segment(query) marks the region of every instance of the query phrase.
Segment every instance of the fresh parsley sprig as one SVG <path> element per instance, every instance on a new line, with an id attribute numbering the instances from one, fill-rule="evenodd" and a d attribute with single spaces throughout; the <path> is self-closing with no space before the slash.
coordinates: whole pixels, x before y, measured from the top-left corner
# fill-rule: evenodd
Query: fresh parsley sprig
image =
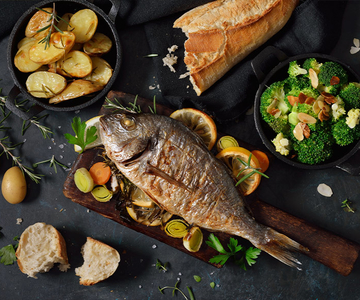
<path id="1" fill-rule="evenodd" d="M 180 282 L 181 281 L 177 281 L 173 287 L 169 286 L 161 287 L 163 288 L 159 287 L 158 288 L 160 292 L 160 293 L 164 294 L 163 290 L 164 291 L 166 289 L 172 289 L 172 296 L 174 296 L 177 291 L 183 296 L 185 300 L 195 300 L 194 294 L 193 293 L 190 287 L 187 286 L 186 288 L 187 288 L 189 295 L 190 298 L 188 298 L 185 294 L 178 286 Z"/>
<path id="2" fill-rule="evenodd" d="M 236 265 L 240 266 L 242 269 L 246 270 L 246 262 L 250 266 L 256 263 L 256 259 L 260 254 L 262 250 L 252 247 L 246 249 L 242 246 L 238 244 L 238 240 L 231 237 L 227 246 L 230 251 L 226 251 L 219 240 L 215 235 L 211 233 L 208 238 L 206 244 L 217 251 L 221 254 L 215 256 L 209 260 L 210 263 L 214 263 L 224 265 L 230 257 L 234 257 Z M 238 260 L 236 257 L 237 254 L 241 254 L 241 256 Z"/>
<path id="3" fill-rule="evenodd" d="M 157 261 L 155 265 L 156 269 L 160 270 L 161 271 L 166 272 L 168 269 L 167 270 L 168 262 L 164 263 L 164 264 L 159 260 L 157 258 Z"/>
<path id="4" fill-rule="evenodd" d="M 82 122 L 80 117 L 74 117 L 73 120 L 72 124 L 72 128 L 75 134 L 75 136 L 72 135 L 68 133 L 65 133 L 64 135 L 68 142 L 68 143 L 80 146 L 81 148 L 80 154 L 81 153 L 85 150 L 85 147 L 96 140 L 98 136 L 96 135 L 97 129 L 95 126 L 91 126 L 86 131 L 86 122 Z"/>
<path id="5" fill-rule="evenodd" d="M 342 202 L 342 206 L 341 206 L 344 210 L 344 211 L 348 212 L 355 213 L 355 209 L 351 206 L 352 202 L 347 199 L 343 201 Z"/>
<path id="6" fill-rule="evenodd" d="M 15 253 L 16 250 L 18 246 L 18 243 L 19 237 L 17 236 L 12 239 L 17 242 L 15 245 L 11 244 L 8 245 L 1 248 L 0 251 L 0 258 L 1 256 L 0 263 L 1 263 L 5 265 L 10 265 L 14 263 L 17 259 Z"/>
<path id="7" fill-rule="evenodd" d="M 267 175 L 259 171 L 259 169 L 252 167 L 251 164 L 252 154 L 250 153 L 249 157 L 247 162 L 246 162 L 239 158 L 236 159 L 245 166 L 244 167 L 242 170 L 240 170 L 236 177 L 239 177 L 240 174 L 247 170 L 253 170 L 244 176 L 239 180 L 237 182 L 235 186 L 237 186 L 250 177 L 254 174 L 256 173 L 266 178 L 270 178 Z"/>

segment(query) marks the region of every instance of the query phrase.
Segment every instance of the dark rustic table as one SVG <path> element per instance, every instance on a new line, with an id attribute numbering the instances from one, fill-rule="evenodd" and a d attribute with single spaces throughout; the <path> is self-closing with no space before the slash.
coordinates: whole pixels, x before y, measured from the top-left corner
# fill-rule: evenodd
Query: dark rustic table
<path id="1" fill-rule="evenodd" d="M 7 266 L 0 264 L 0 299 L 128 299 L 172 299 L 171 290 L 166 290 L 164 295 L 159 294 L 158 287 L 172 286 L 179 280 L 181 289 L 187 294 L 186 286 L 191 286 L 196 299 L 246 299 L 250 300 L 285 299 L 335 299 L 360 299 L 360 262 L 355 263 L 353 271 L 345 277 L 300 253 L 297 258 L 303 263 L 303 271 L 289 268 L 263 252 L 254 266 L 244 271 L 230 262 L 219 269 L 147 236 L 127 228 L 79 205 L 64 196 L 62 189 L 69 170 L 58 167 L 57 173 L 47 164 L 41 164 L 35 171 L 44 175 L 40 183 L 36 184 L 27 178 L 28 190 L 26 198 L 21 204 L 11 205 L 0 196 L 0 225 L 4 236 L 0 238 L 0 248 L 13 242 L 13 237 L 20 235 L 26 227 L 37 222 L 43 222 L 54 225 L 65 238 L 71 269 L 66 273 L 62 273 L 55 266 L 50 272 L 38 275 L 38 279 L 29 278 L 21 272 L 16 264 Z M 350 240 L 360 243 L 360 177 L 350 175 L 337 168 L 311 171 L 294 168 L 275 160 L 267 172 L 270 178 L 262 181 L 257 193 L 261 199 L 285 211 Z M 14 143 L 23 142 L 14 152 L 28 166 L 54 156 L 60 162 L 70 168 L 78 156 L 64 138 L 64 132 L 72 133 L 71 122 L 74 116 L 78 116 L 85 120 L 97 115 L 102 105 L 101 101 L 80 111 L 68 112 L 44 111 L 48 116 L 40 122 L 53 131 L 49 138 L 44 139 L 36 127 L 32 126 L 21 136 L 22 120 L 12 114 L 5 124 L 12 128 L 0 133 L 0 138 L 6 136 Z M 142 57 L 150 52 L 142 25 L 118 28 L 123 50 L 123 56 L 121 69 L 113 89 L 152 99 L 155 94 L 159 103 L 166 104 L 158 87 L 152 90 L 158 83 L 154 67 L 154 60 Z M 80 286 L 73 270 L 84 263 L 79 249 L 85 243 L 87 235 L 115 247 L 122 257 L 118 270 L 108 279 L 91 287 Z M 360 53 L 351 55 L 349 51 L 354 38 L 360 38 L 360 1 L 349 1 L 342 20 L 333 19 L 342 27 L 342 33 L 336 47 L 329 53 L 342 60 L 360 74 Z M 230 125 L 220 125 L 219 130 L 237 137 L 262 149 L 263 146 L 254 126 L 253 114 Z M 5 55 L 9 37 L 7 33 L 0 39 L 0 85 L 3 95 L 7 95 L 14 84 L 9 74 Z M 315 190 L 320 183 L 325 183 L 331 187 L 334 193 L 330 199 L 322 196 Z M 358 210 L 354 213 L 345 212 L 341 207 L 341 202 L 348 198 Z M 0 168 L 1 177 L 13 162 L 2 154 Z M 169 263 L 168 271 L 164 273 L 155 268 L 156 259 Z M 194 280 L 193 275 L 201 276 L 201 283 Z M 210 288 L 210 282 L 215 282 L 215 289 Z M 249 245 L 247 241 L 240 239 L 241 244 Z M 5 2 L 0 2 L 0 10 L 4 8 Z M 177 293 L 175 298 L 183 299 L 182 295 Z M 23 220 L 17 225 L 18 217 Z"/>

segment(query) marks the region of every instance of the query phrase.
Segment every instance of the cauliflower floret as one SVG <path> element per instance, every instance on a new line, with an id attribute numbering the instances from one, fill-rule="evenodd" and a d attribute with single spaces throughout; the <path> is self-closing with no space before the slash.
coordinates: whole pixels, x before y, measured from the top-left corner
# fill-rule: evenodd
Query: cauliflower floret
<path id="1" fill-rule="evenodd" d="M 331 105 L 333 119 L 336 121 L 337 120 L 343 115 L 346 113 L 344 106 L 344 101 L 343 103 L 342 99 L 338 96 L 336 97 L 337 101 L 336 103 L 332 104 L 332 107 Z"/>
<path id="2" fill-rule="evenodd" d="M 354 128 L 355 126 L 359 124 L 360 120 L 360 109 L 356 109 L 352 108 L 348 113 L 348 116 L 346 118 L 346 123 L 350 128 Z"/>
<path id="3" fill-rule="evenodd" d="M 289 154 L 290 148 L 290 141 L 282 135 L 284 134 L 280 132 L 277 135 L 272 141 L 275 146 L 276 150 L 276 152 L 278 152 L 282 155 L 286 156 Z"/>

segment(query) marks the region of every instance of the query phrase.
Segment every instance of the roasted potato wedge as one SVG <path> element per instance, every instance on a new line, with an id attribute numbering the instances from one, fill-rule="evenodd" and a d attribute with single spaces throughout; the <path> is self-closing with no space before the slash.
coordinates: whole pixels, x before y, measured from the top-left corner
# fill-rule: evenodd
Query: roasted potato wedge
<path id="1" fill-rule="evenodd" d="M 83 49 L 83 44 L 79 43 L 75 43 L 71 50 L 77 50 L 82 51 Z"/>
<path id="2" fill-rule="evenodd" d="M 84 43 L 90 40 L 94 34 L 97 28 L 98 23 L 98 19 L 96 13 L 89 9 L 84 9 L 76 12 L 71 18 L 68 26 L 68 30 L 73 32 L 76 37 L 76 43 Z"/>
<path id="3" fill-rule="evenodd" d="M 56 25 L 58 29 L 60 29 L 62 31 L 68 31 L 68 27 L 70 19 L 73 15 L 72 13 L 65 13 L 61 18 L 57 25 Z"/>
<path id="4" fill-rule="evenodd" d="M 24 37 L 22 40 L 21 39 L 17 45 L 18 50 L 19 49 L 26 44 L 31 42 L 36 43 L 34 42 L 38 40 L 32 37 Z"/>
<path id="5" fill-rule="evenodd" d="M 26 73 L 35 71 L 41 67 L 42 65 L 41 63 L 37 63 L 32 61 L 29 56 L 29 52 L 30 48 L 38 41 L 36 39 L 32 39 L 32 40 L 23 45 L 17 52 L 14 58 L 14 64 L 19 71 Z"/>
<path id="6" fill-rule="evenodd" d="M 62 92 L 65 88 L 67 84 L 66 79 L 62 76 L 58 74 L 53 73 L 44 71 L 39 71 L 33 73 L 29 75 L 26 81 L 26 86 L 29 93 L 33 96 L 39 98 L 50 98 Z"/>
<path id="7" fill-rule="evenodd" d="M 37 11 L 30 19 L 26 27 L 25 32 L 25 36 L 28 37 L 34 37 L 38 39 L 41 39 L 45 37 L 48 33 L 50 29 L 51 21 L 50 15 L 54 12 L 52 8 L 42 8 L 42 10 Z M 38 31 L 47 26 L 49 26 L 49 28 L 41 31 L 39 33 Z"/>
<path id="8" fill-rule="evenodd" d="M 79 51 L 75 50 L 77 51 L 71 51 L 66 55 L 65 56 L 63 60 L 61 60 L 61 70 L 70 77 L 74 77 L 81 78 L 86 76 L 90 74 L 92 70 L 92 62 L 90 56 L 83 52 Z"/>
<path id="9" fill-rule="evenodd" d="M 46 43 L 37 43 L 32 46 L 29 51 L 29 56 L 31 60 L 37 63 L 45 64 L 49 64 L 53 62 L 57 61 L 67 53 L 71 49 L 75 42 L 75 36 L 72 32 L 64 31 L 63 33 L 57 32 L 51 34 L 49 46 L 46 47 Z"/>
<path id="10" fill-rule="evenodd" d="M 103 86 L 95 82 L 91 82 L 87 80 L 79 79 L 68 84 L 66 88 L 59 94 L 51 98 L 50 97 L 49 103 L 52 104 L 56 104 L 60 102 L 90 94 L 98 91 L 102 89 L 104 87 Z"/>
<path id="11" fill-rule="evenodd" d="M 84 52 L 91 56 L 100 56 L 104 54 L 109 52 L 112 46 L 112 42 L 110 38 L 107 36 L 101 33 L 95 33 L 93 37 L 87 42 L 84 44 L 83 48 Z"/>
<path id="12" fill-rule="evenodd" d="M 92 72 L 87 76 L 84 79 L 94 82 L 96 82 L 104 86 L 107 84 L 110 79 L 112 75 L 113 71 L 110 65 L 103 59 L 99 57 L 91 57 L 92 63 Z"/>

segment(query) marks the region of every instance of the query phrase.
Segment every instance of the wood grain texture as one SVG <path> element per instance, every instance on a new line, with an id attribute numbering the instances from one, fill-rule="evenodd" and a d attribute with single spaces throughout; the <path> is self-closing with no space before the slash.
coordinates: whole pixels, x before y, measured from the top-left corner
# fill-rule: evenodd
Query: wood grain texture
<path id="1" fill-rule="evenodd" d="M 246 199 L 255 218 L 259 222 L 271 227 L 295 240 L 308 248 L 309 252 L 306 255 L 345 276 L 350 274 L 358 257 L 360 249 L 360 245 L 336 235 L 306 221 L 291 215 L 264 202 L 256 198 L 256 196 L 248 196 Z M 204 243 L 199 251 L 195 253 L 188 252 L 182 245 L 182 239 L 177 239 L 167 236 L 160 227 L 145 226 L 137 223 L 127 216 L 127 212 L 122 212 L 116 209 L 116 196 L 110 201 L 106 203 L 102 203 L 95 200 L 90 193 L 85 194 L 79 191 L 76 187 L 73 179 L 75 171 L 81 167 L 89 168 L 93 163 L 104 160 L 101 155 L 104 150 L 102 147 L 90 149 L 79 155 L 64 183 L 63 192 L 66 197 L 77 203 L 125 226 L 169 245 L 192 256 L 207 262 L 212 256 L 219 254 Z M 125 107 L 134 102 L 135 96 L 120 92 L 110 91 L 107 98 L 111 100 L 115 99 L 121 103 Z M 138 97 L 136 102 L 141 108 L 143 112 L 150 112 L 150 108 L 153 109 L 153 101 Z M 169 116 L 173 112 L 170 108 L 157 104 L 156 109 L 157 113 Z M 227 244 L 230 236 L 223 233 L 216 233 L 216 236 L 222 241 L 224 245 Z M 114 111 L 103 107 L 98 114 L 106 114 Z M 239 140 L 239 145 L 251 149 L 255 148 Z M 205 241 L 210 233 L 203 229 L 204 239 Z M 213 265 L 217 267 L 221 267 L 221 265 Z"/>

